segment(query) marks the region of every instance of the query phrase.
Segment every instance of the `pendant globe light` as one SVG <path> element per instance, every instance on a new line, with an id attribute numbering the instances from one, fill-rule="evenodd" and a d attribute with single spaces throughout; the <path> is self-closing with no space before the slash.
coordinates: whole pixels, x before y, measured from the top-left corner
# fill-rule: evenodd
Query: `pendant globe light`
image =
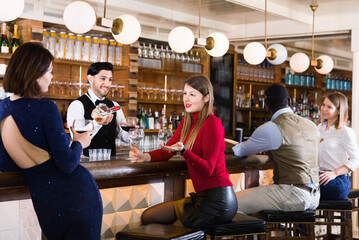
<path id="1" fill-rule="evenodd" d="M 5 22 L 14 20 L 20 16 L 23 11 L 24 7 L 24 0 L 11 0 L 13 1 L 5 0 L 0 0 L 0 22 L 4 21 Z"/>
<path id="2" fill-rule="evenodd" d="M 78 34 L 82 34 L 87 32 L 90 31 L 95 24 L 96 22 L 96 15 L 94 10 L 91 5 L 83 1 L 77 1 L 70 3 L 65 9 L 63 14 L 63 18 L 66 26 L 70 31 Z M 78 10 L 81 9 L 80 11 Z"/>
<path id="3" fill-rule="evenodd" d="M 228 39 L 224 34 L 217 32 L 211 34 L 205 39 L 200 39 L 201 29 L 201 0 L 199 0 L 199 38 L 195 39 L 192 31 L 186 27 L 181 26 L 175 28 L 171 31 L 169 35 L 168 40 L 170 46 L 175 52 L 182 53 L 188 51 L 193 47 L 194 43 L 202 47 L 205 47 L 206 52 L 210 55 L 214 57 L 221 57 L 227 52 L 229 47 L 229 43 Z"/>
<path id="4" fill-rule="evenodd" d="M 121 15 L 114 20 L 113 23 L 111 31 L 113 36 L 117 42 L 119 42 L 123 44 L 131 44 L 136 41 L 137 41 L 140 36 L 141 32 L 141 26 L 138 20 L 134 17 L 130 15 Z"/>
<path id="5" fill-rule="evenodd" d="M 283 45 L 279 44 L 274 44 L 270 46 L 267 49 L 267 0 L 265 0 L 265 46 L 258 42 L 254 42 L 247 44 L 244 50 L 243 54 L 245 59 L 249 64 L 256 65 L 261 63 L 266 58 L 271 64 L 278 65 L 282 64 L 286 59 L 287 57 L 287 51 L 285 47 Z"/>
<path id="6" fill-rule="evenodd" d="M 321 74 L 328 74 L 333 69 L 334 65 L 332 58 L 327 55 L 322 55 L 318 57 L 314 60 L 314 27 L 315 11 L 317 10 L 318 6 L 318 5 L 316 0 L 312 0 L 310 7 L 313 13 L 312 35 L 312 50 L 311 54 L 312 54 L 311 60 L 309 63 L 309 58 L 303 53 L 297 53 L 292 56 L 290 60 L 290 66 L 294 71 L 299 73 L 303 72 L 307 70 L 309 66 L 313 66 L 316 71 Z"/>

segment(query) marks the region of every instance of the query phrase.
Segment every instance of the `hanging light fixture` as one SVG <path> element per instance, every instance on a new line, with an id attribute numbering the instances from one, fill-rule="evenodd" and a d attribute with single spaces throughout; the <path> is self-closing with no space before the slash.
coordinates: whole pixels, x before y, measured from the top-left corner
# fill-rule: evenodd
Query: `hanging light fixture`
<path id="1" fill-rule="evenodd" d="M 279 44 L 274 44 L 270 46 L 267 49 L 267 0 L 265 0 L 265 46 L 258 42 L 254 42 L 247 44 L 244 50 L 243 54 L 245 59 L 249 64 L 256 65 L 261 63 L 266 58 L 271 64 L 278 65 L 282 64 L 286 59 L 287 57 L 287 51 L 285 47 L 283 45 Z"/>
<path id="2" fill-rule="evenodd" d="M 321 74 L 327 74 L 333 69 L 334 65 L 332 58 L 327 55 L 322 55 L 318 57 L 314 60 L 314 27 L 315 11 L 316 11 L 318 7 L 317 0 L 312 0 L 310 7 L 313 13 L 312 35 L 312 54 L 311 61 L 309 61 L 309 58 L 303 53 L 297 53 L 292 56 L 290 60 L 290 66 L 294 71 L 299 73 L 303 72 L 307 70 L 309 66 L 313 66 L 316 71 Z"/>
<path id="3" fill-rule="evenodd" d="M 70 3 L 65 9 L 63 14 L 63 18 L 66 26 L 70 31 L 78 34 L 82 34 L 87 32 L 90 31 L 95 24 L 96 22 L 96 15 L 94 10 L 91 5 L 83 1 L 77 1 Z M 80 11 L 78 10 L 81 9 Z"/>
<path id="4" fill-rule="evenodd" d="M 24 7 L 24 0 L 14 0 L 10 1 L 6 0 L 1 0 L 0 3 L 0 22 L 5 21 L 3 22 L 11 21 L 19 17 L 23 11 Z"/>
<path id="5" fill-rule="evenodd" d="M 137 41 L 140 36 L 141 32 L 141 26 L 138 20 L 134 17 L 130 15 L 122 15 L 118 17 L 113 21 L 113 22 L 111 31 L 113 36 L 117 42 L 119 42 L 123 44 L 131 44 L 136 41 Z"/>
<path id="6" fill-rule="evenodd" d="M 175 28 L 171 31 L 169 35 L 168 40 L 170 46 L 175 52 L 182 53 L 188 51 L 193 47 L 194 43 L 199 46 L 205 48 L 206 52 L 210 55 L 214 57 L 221 57 L 227 52 L 229 47 L 229 43 L 228 39 L 224 34 L 217 32 L 211 34 L 205 39 L 201 39 L 200 35 L 201 29 L 201 0 L 199 0 L 199 37 L 196 39 L 194 39 L 194 36 L 191 30 L 186 27 L 181 26 Z"/>

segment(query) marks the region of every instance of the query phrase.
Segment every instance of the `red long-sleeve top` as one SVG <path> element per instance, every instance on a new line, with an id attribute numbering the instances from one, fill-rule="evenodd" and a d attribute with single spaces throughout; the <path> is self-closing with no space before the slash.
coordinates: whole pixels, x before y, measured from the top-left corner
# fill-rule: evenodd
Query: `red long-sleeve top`
<path id="1" fill-rule="evenodd" d="M 224 129 L 220 120 L 212 114 L 206 119 L 201 127 L 191 150 L 187 149 L 183 156 L 187 164 L 194 188 L 197 193 L 212 188 L 218 187 L 233 186 L 229 179 L 229 173 L 225 164 L 225 156 L 224 152 L 225 148 L 224 133 Z M 168 161 L 176 152 L 169 152 L 162 149 L 158 149 L 148 153 L 151 155 L 151 161 Z M 184 120 L 183 118 L 177 129 L 173 136 L 166 145 L 172 145 L 179 141 Z M 192 113 L 193 123 L 190 132 L 191 132 L 197 123 L 199 112 L 195 113 Z M 184 143 L 187 141 L 188 135 Z"/>

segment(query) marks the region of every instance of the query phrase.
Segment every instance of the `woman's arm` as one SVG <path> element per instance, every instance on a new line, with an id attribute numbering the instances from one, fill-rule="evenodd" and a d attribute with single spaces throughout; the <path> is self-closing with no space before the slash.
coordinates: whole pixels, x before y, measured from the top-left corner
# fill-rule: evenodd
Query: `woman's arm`
<path id="1" fill-rule="evenodd" d="M 332 171 L 318 171 L 321 173 L 320 177 L 319 175 L 320 185 L 324 185 L 324 186 L 330 181 L 334 179 L 338 176 L 346 174 L 352 171 L 345 165 L 342 166 Z"/>
<path id="2" fill-rule="evenodd" d="M 50 149 L 50 154 L 53 156 L 56 166 L 62 171 L 69 174 L 78 166 L 82 149 L 80 142 L 76 141 L 72 142 L 71 146 L 69 146 L 70 142 L 69 136 L 65 133 L 62 121 L 61 116 L 56 105 L 52 102 L 47 102 L 49 103 L 46 110 L 44 119 L 43 124 L 45 135 L 46 135 L 47 143 Z"/>

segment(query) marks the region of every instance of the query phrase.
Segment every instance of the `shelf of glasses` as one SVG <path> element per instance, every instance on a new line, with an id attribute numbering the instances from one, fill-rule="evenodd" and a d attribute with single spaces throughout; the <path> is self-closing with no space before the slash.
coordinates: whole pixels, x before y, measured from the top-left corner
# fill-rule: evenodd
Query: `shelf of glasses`
<path id="1" fill-rule="evenodd" d="M 246 108 L 240 107 L 242 108 L 237 107 L 236 110 L 239 111 L 253 111 L 262 112 L 266 112 L 266 109 L 262 108 L 257 107 L 259 108 Z"/>
<path id="2" fill-rule="evenodd" d="M 0 53 L 0 59 L 10 59 L 12 55 L 13 54 L 8 53 L 10 54 L 2 53 Z"/>
<path id="3" fill-rule="evenodd" d="M 250 84 L 254 85 L 269 86 L 275 83 L 273 82 L 269 82 L 257 81 L 251 80 L 237 79 L 237 84 Z"/>
<path id="4" fill-rule="evenodd" d="M 183 102 L 182 101 L 166 100 L 168 101 L 160 100 L 144 99 L 137 99 L 138 104 L 139 103 L 156 104 L 166 104 L 179 105 L 183 105 Z"/>
<path id="5" fill-rule="evenodd" d="M 144 129 L 144 132 L 147 133 L 158 133 L 159 131 L 159 129 Z M 175 129 L 172 129 L 172 132 L 175 132 Z"/>
<path id="6" fill-rule="evenodd" d="M 201 73 L 190 72 L 174 71 L 162 70 L 150 68 L 140 67 L 138 67 L 139 73 L 147 73 L 158 74 L 169 75 L 173 75 L 185 77 L 189 77 L 195 74 L 199 74 Z"/>
<path id="7" fill-rule="evenodd" d="M 322 88 L 307 86 L 294 85 L 290 85 L 286 84 L 285 86 L 288 88 L 304 89 L 307 90 L 315 90 L 319 91 L 323 89 Z"/>

